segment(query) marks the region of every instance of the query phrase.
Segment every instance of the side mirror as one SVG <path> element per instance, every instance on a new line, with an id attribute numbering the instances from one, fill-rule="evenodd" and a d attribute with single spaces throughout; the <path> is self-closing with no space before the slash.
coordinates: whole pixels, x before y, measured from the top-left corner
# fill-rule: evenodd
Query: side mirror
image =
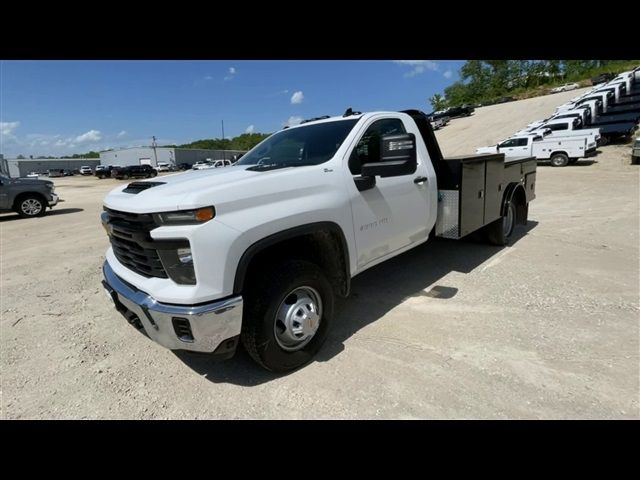
<path id="1" fill-rule="evenodd" d="M 407 175 L 414 173 L 417 168 L 416 141 L 414 133 L 407 134 L 387 135 L 382 137 L 380 141 L 380 161 L 371 163 L 362 164 L 361 175 L 364 177 L 387 177 Z"/>

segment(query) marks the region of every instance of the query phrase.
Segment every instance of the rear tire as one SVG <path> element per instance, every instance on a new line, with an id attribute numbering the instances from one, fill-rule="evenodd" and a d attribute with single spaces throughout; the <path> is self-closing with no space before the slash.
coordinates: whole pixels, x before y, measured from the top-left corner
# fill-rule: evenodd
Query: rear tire
<path id="1" fill-rule="evenodd" d="M 609 138 L 607 137 L 602 136 L 600 139 L 599 144 L 599 146 L 605 146 L 609 144 Z"/>
<path id="2" fill-rule="evenodd" d="M 41 196 L 29 194 L 22 197 L 16 202 L 16 212 L 23 218 L 30 218 L 45 216 L 47 204 Z"/>
<path id="3" fill-rule="evenodd" d="M 272 274 L 255 279 L 247 288 L 241 336 L 244 347 L 252 358 L 262 367 L 275 372 L 285 372 L 294 370 L 310 362 L 325 340 L 333 317 L 334 305 L 334 291 L 323 271 L 315 264 L 302 260 L 289 260 L 267 270 Z"/>
<path id="4" fill-rule="evenodd" d="M 505 214 L 485 227 L 485 237 L 488 242 L 494 245 L 503 246 L 508 244 L 509 238 L 512 234 L 515 227 L 516 219 L 516 210 L 514 201 L 511 198 L 506 205 Z"/>
<path id="5" fill-rule="evenodd" d="M 569 162 L 569 159 L 567 155 L 560 153 L 555 153 L 550 159 L 551 165 L 555 167 L 562 167 L 566 166 Z"/>

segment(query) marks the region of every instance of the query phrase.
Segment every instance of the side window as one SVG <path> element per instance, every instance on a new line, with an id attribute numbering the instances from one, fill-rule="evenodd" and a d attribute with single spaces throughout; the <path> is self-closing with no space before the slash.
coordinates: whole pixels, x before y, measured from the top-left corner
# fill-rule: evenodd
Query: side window
<path id="1" fill-rule="evenodd" d="M 516 146 L 516 140 L 512 139 L 509 139 L 499 144 L 499 148 L 513 147 Z"/>
<path id="2" fill-rule="evenodd" d="M 406 133 L 403 122 L 399 119 L 382 119 L 375 122 L 369 126 L 352 152 L 350 156 L 348 164 L 350 170 L 353 175 L 359 175 L 363 164 L 379 161 L 380 155 L 380 140 L 382 136 L 394 134 L 401 134 Z"/>
<path id="3" fill-rule="evenodd" d="M 527 146 L 528 142 L 528 138 L 524 137 L 526 138 L 520 138 L 516 139 L 516 145 L 514 146 L 523 147 Z"/>
<path id="4" fill-rule="evenodd" d="M 563 130 L 567 130 L 568 128 L 568 123 L 561 123 L 563 124 L 558 124 L 550 125 L 549 128 L 550 128 L 554 131 Z"/>

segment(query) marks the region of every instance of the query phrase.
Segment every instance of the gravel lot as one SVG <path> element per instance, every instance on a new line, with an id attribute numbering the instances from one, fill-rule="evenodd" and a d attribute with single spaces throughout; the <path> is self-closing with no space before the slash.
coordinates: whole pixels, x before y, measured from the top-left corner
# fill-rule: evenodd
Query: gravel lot
<path id="1" fill-rule="evenodd" d="M 640 168 L 630 165 L 630 146 L 603 146 L 597 158 L 564 168 L 538 166 L 537 197 L 530 207 L 530 224 L 511 246 L 503 249 L 472 242 L 435 240 L 354 278 L 352 298 L 340 302 L 334 329 L 315 363 L 282 378 L 262 371 L 242 352 L 229 362 L 213 363 L 204 357 L 176 355 L 135 332 L 109 304 L 101 288 L 101 267 L 108 242 L 99 222 L 102 198 L 117 182 L 87 177 L 55 178 L 63 202 L 42 218 L 24 221 L 12 214 L 0 215 L 1 417 L 10 419 L 69 418 L 180 418 L 640 418 L 639 393 L 639 244 Z M 548 114 L 579 91 L 481 108 L 470 118 L 456 119 L 437 134 L 446 155 L 473 153 L 476 147 L 499 141 L 525 125 Z"/>

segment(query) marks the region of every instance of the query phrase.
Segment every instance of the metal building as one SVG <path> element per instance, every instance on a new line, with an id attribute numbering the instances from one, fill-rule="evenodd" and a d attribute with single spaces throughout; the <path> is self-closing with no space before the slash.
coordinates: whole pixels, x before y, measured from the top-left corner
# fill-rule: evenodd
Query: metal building
<path id="1" fill-rule="evenodd" d="M 49 170 L 69 170 L 74 171 L 79 170 L 81 166 L 88 166 L 94 169 L 101 162 L 97 159 L 89 159 L 85 158 L 75 159 L 62 159 L 57 158 L 53 159 L 6 159 L 0 162 L 2 164 L 2 172 L 13 178 L 24 177 L 30 173 L 35 172 L 41 175 L 47 174 Z M 5 165 L 6 163 L 6 174 L 5 171 Z"/>
<path id="2" fill-rule="evenodd" d="M 132 147 L 118 150 L 105 151 L 100 153 L 100 163 L 103 165 L 117 165 L 122 166 L 146 164 L 157 166 L 158 163 L 167 163 L 170 165 L 177 165 L 184 163 L 191 165 L 199 161 L 209 160 L 228 159 L 233 159 L 234 156 L 246 152 L 235 150 L 225 150 L 193 149 L 166 147 Z"/>

